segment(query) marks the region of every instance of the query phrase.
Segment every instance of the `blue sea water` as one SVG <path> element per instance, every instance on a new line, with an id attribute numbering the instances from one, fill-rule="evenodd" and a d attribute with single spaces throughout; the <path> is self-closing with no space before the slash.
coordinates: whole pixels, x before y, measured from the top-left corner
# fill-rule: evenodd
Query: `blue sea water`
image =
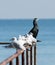
<path id="1" fill-rule="evenodd" d="M 55 19 L 42 19 L 44 20 L 39 20 L 39 29 L 40 29 L 38 37 L 41 41 L 42 39 L 42 42 L 37 44 L 37 65 L 55 65 Z"/>
<path id="2" fill-rule="evenodd" d="M 55 19 L 39 19 L 38 23 L 39 27 L 39 33 L 37 38 L 41 40 L 43 42 L 38 42 L 37 45 L 37 65 L 54 65 L 55 63 Z M 18 37 L 19 34 L 23 35 L 28 33 L 32 27 L 33 23 L 32 25 L 32 20 L 34 19 L 19 19 L 17 20 L 0 20 L 0 41 L 5 41 L 9 42 L 10 38 L 14 37 L 14 36 Z M 16 50 L 14 49 L 9 49 L 11 48 L 7 49 L 2 46 L 6 46 L 4 45 L 0 45 L 0 62 L 7 58 L 16 52 Z"/>

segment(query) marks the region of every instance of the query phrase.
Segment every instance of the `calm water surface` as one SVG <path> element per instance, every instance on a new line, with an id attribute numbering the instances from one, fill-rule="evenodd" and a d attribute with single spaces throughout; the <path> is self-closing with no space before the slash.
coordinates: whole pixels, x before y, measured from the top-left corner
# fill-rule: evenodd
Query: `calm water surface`
<path id="1" fill-rule="evenodd" d="M 41 40 L 42 42 L 37 43 L 37 65 L 54 65 L 55 63 L 55 19 L 41 19 L 38 21 L 39 29 L 39 33 L 37 38 Z M 5 41 L 9 42 L 9 39 L 15 36 L 18 37 L 19 34 L 23 35 L 29 32 L 29 31 L 32 27 L 32 20 L 30 19 L 25 19 L 27 20 L 23 19 L 24 20 L 20 19 L 18 20 L 0 20 L 0 41 Z M 0 45 L 0 62 L 7 58 L 16 52 L 16 50 L 14 49 L 9 49 L 11 48 L 7 49 L 2 46 L 6 46 L 4 45 Z"/>

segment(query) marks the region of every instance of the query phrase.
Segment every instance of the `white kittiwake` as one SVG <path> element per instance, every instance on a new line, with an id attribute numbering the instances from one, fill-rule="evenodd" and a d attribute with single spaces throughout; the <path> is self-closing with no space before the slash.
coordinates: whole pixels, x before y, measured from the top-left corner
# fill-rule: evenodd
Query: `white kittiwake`
<path id="1" fill-rule="evenodd" d="M 11 39 L 12 43 L 11 41 L 12 46 L 16 48 L 16 49 L 20 49 L 19 48 L 24 50 L 27 49 L 23 46 L 24 44 L 26 42 L 21 39 L 17 40 L 17 39 L 18 38 L 14 37 Z"/>
<path id="2" fill-rule="evenodd" d="M 27 36 L 23 35 L 24 36 L 19 35 L 18 40 L 20 40 L 24 41 L 24 44 L 27 44 L 32 45 L 36 43 L 37 42 L 36 38 L 34 38 L 32 33 L 28 34 L 25 35 Z"/>
<path id="3" fill-rule="evenodd" d="M 35 38 L 33 37 L 32 33 L 30 34 L 25 35 L 27 36 L 23 35 L 19 35 L 19 37 L 18 38 L 14 37 L 11 39 L 12 43 L 11 41 L 12 46 L 16 48 L 16 49 L 20 49 L 18 48 L 25 50 L 26 50 L 25 45 L 31 45 L 31 46 L 37 42 Z"/>
<path id="4" fill-rule="evenodd" d="M 27 33 L 26 42 L 29 43 L 31 45 L 35 44 L 37 42 L 36 38 L 34 38 L 32 33 L 28 34 Z"/>

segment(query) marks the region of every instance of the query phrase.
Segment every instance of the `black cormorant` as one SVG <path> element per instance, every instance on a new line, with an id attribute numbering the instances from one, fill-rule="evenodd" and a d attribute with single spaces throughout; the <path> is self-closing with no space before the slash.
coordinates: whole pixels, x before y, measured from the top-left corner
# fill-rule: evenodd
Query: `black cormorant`
<path id="1" fill-rule="evenodd" d="M 34 18 L 33 23 L 33 28 L 29 31 L 29 35 L 31 33 L 33 33 L 33 37 L 36 38 L 38 34 L 39 30 L 37 22 L 38 21 L 37 18 Z"/>

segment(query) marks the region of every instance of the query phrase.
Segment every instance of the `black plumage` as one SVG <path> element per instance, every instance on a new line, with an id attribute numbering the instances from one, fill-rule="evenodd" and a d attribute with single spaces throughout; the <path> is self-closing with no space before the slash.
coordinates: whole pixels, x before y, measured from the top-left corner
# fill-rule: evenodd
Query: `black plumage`
<path id="1" fill-rule="evenodd" d="M 37 18 L 34 18 L 33 23 L 33 28 L 29 31 L 29 35 L 31 33 L 33 33 L 33 37 L 36 38 L 38 34 L 39 30 L 37 22 Z"/>

